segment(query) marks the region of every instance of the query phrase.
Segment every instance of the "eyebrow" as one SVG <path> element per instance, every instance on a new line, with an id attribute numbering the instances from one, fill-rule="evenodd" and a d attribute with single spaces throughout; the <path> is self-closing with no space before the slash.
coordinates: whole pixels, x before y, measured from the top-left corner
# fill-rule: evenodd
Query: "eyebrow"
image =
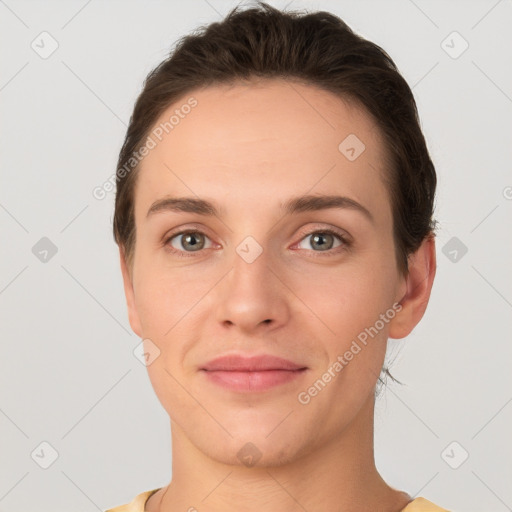
<path id="1" fill-rule="evenodd" d="M 305 195 L 297 197 L 293 197 L 284 203 L 280 204 L 281 209 L 285 214 L 290 215 L 310 211 L 318 211 L 335 208 L 340 209 L 348 209 L 357 211 L 363 214 L 366 218 L 372 222 L 374 221 L 373 216 L 368 209 L 356 201 L 348 197 L 333 195 Z M 173 197 L 167 196 L 154 202 L 149 209 L 146 216 L 148 217 L 161 212 L 182 212 L 193 213 L 206 216 L 219 216 L 219 210 L 210 202 L 204 199 L 189 197 Z"/>

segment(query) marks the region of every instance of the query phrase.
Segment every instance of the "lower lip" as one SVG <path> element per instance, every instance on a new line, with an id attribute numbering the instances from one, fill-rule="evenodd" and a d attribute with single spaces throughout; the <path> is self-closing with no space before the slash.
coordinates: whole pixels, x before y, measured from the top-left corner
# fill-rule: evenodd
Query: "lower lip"
<path id="1" fill-rule="evenodd" d="M 204 371 L 206 377 L 214 383 L 231 390 L 241 392 L 252 392 L 265 391 L 280 385 L 294 381 L 304 373 L 306 369 L 298 370 L 277 370 L 255 371 L 251 372 L 245 371 Z"/>

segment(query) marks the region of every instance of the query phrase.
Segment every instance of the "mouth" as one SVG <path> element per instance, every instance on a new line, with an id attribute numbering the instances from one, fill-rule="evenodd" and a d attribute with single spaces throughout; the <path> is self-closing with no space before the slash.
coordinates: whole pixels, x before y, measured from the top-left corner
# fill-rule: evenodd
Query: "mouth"
<path id="1" fill-rule="evenodd" d="M 200 369 L 209 381 L 232 391 L 243 392 L 262 392 L 293 381 L 297 379 L 307 371 L 307 367 L 282 358 L 268 355 L 249 357 L 245 357 L 237 355 L 229 355 L 212 360 Z"/>

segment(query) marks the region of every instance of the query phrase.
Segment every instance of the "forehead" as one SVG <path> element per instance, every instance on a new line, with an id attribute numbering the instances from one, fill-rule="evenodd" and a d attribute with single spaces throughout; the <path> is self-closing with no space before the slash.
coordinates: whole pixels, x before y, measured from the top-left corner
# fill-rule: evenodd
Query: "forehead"
<path id="1" fill-rule="evenodd" d="M 370 115 L 362 108 L 329 92 L 310 85 L 281 80 L 263 80 L 258 82 L 213 86 L 193 91 L 166 109 L 154 125 L 151 134 L 156 144 L 141 163 L 136 195 L 136 213 L 164 194 L 195 195 L 221 198 L 244 205 L 261 206 L 274 194 L 278 201 L 295 194 L 333 192 L 334 187 L 362 202 L 377 202 L 375 195 L 384 191 L 381 175 L 384 169 L 385 149 L 380 133 Z"/>

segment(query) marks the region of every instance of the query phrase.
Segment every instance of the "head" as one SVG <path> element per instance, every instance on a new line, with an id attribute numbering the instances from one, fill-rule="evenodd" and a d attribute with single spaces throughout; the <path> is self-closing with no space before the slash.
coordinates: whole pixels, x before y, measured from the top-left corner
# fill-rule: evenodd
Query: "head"
<path id="1" fill-rule="evenodd" d="M 259 464 L 279 464 L 313 450 L 355 422 L 364 407 L 370 407 L 385 355 L 387 339 L 407 336 L 424 314 L 435 272 L 433 204 L 437 177 L 420 128 L 413 94 L 391 59 L 380 47 L 356 35 L 339 17 L 323 12 L 309 14 L 287 13 L 264 4 L 253 9 L 235 9 L 224 19 L 181 39 L 169 57 L 149 74 L 135 106 L 119 158 L 114 221 L 131 327 L 158 355 L 147 368 L 157 396 L 175 424 L 196 448 L 216 459 L 240 465 L 237 453 L 249 441 L 262 453 Z M 234 353 L 249 355 L 270 354 L 288 359 L 306 368 L 294 380 L 261 392 L 238 393 L 216 385 L 206 374 L 203 367 L 216 356 Z M 282 421 L 293 410 L 293 421 Z"/>

